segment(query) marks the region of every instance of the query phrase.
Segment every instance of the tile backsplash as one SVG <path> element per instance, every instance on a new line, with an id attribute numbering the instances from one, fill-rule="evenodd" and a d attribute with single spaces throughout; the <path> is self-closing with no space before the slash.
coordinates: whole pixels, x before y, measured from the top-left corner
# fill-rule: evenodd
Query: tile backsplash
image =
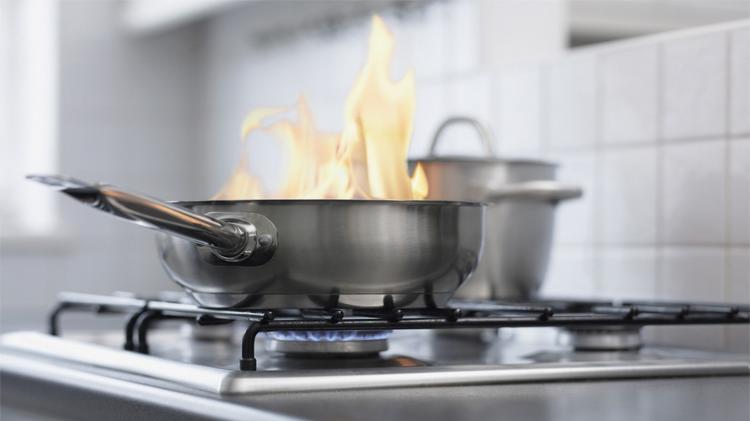
<path id="1" fill-rule="evenodd" d="M 576 204 L 564 205 L 558 214 L 555 251 L 544 293 L 555 295 L 580 286 L 582 296 L 621 298 L 750 303 L 748 288 L 750 281 L 750 86 L 750 22 L 739 22 L 597 46 L 573 52 L 570 58 L 544 65 L 542 87 L 548 91 L 541 110 L 544 134 L 540 156 L 556 160 L 562 165 L 559 178 L 583 184 L 588 197 Z M 750 348 L 747 327 L 726 328 L 696 327 L 671 331 L 663 328 L 648 329 L 650 338 L 657 342 L 746 351 Z"/>
<path id="2" fill-rule="evenodd" d="M 667 140 L 676 140 L 720 136 L 727 132 L 727 80 L 729 75 L 727 61 L 729 35 L 721 31 L 689 36 L 660 45 L 662 62 L 661 74 L 662 80 L 662 115 L 661 138 Z"/>
<path id="3" fill-rule="evenodd" d="M 501 156 L 543 158 L 560 163 L 558 179 L 582 184 L 586 197 L 560 206 L 556 226 L 555 247 L 544 294 L 584 297 L 749 302 L 750 273 L 750 20 L 576 49 L 556 59 L 539 63 L 488 65 L 484 56 L 490 43 L 477 27 L 483 18 L 472 2 L 441 2 L 424 10 L 418 17 L 402 19 L 384 14 L 397 39 L 394 77 L 413 65 L 416 69 L 417 91 L 414 138 L 409 155 L 426 155 L 434 128 L 449 114 L 469 114 L 484 120 L 496 135 L 495 151 Z M 279 75 L 280 80 L 297 80 L 299 90 L 309 92 L 313 109 L 334 125 L 343 107 L 347 82 L 354 76 L 355 63 L 346 62 L 333 68 L 326 63 L 339 57 L 363 56 L 365 44 L 351 41 L 365 36 L 360 28 L 332 38 L 301 41 L 278 51 L 238 52 L 227 46 L 235 34 L 224 35 L 232 16 L 205 27 L 213 56 L 206 59 L 213 75 L 208 84 L 206 138 L 236 140 L 227 133 L 252 105 L 278 105 L 280 91 L 267 88 L 279 84 L 260 76 Z M 679 334 L 660 334 L 659 328 L 651 331 L 655 341 L 670 342 L 690 341 L 699 346 L 748 350 L 748 337 L 746 328 L 698 328 Z M 447 131 L 440 152 L 477 154 L 481 149 L 470 131 Z M 207 160 L 214 162 L 205 180 L 217 186 L 226 174 L 228 156 L 206 151 Z M 237 99 L 238 86 L 253 94 L 250 103 Z M 293 99 L 292 88 L 286 85 L 280 97 Z M 231 146 L 214 148 L 233 152 Z"/>
<path id="4" fill-rule="evenodd" d="M 646 142 L 657 138 L 659 107 L 659 49 L 657 45 L 619 49 L 600 54 L 601 72 L 600 86 L 601 92 L 601 142 L 606 144 Z"/>
<path id="5" fill-rule="evenodd" d="M 560 163 L 558 179 L 580 183 L 586 191 L 583 199 L 560 206 L 556 226 L 555 247 L 543 293 L 550 296 L 750 303 L 750 85 L 750 22 L 739 22 L 584 48 L 544 64 L 504 69 L 486 78 L 487 87 L 477 86 L 474 74 L 450 78 L 451 90 L 463 84 L 464 97 L 481 98 L 482 118 L 486 108 L 486 92 L 491 92 L 487 122 L 497 135 L 495 150 L 504 156 L 541 157 Z M 750 350 L 748 327 L 672 329 L 648 328 L 648 337 L 655 342 L 740 351 Z M 432 81 L 435 86 L 444 86 L 440 80 Z M 441 115 L 450 114 L 450 106 Z"/>

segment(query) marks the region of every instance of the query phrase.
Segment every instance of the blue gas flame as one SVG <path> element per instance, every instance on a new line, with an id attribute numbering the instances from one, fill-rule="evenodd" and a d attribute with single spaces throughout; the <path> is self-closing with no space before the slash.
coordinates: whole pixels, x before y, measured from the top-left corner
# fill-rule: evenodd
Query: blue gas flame
<path id="1" fill-rule="evenodd" d="M 275 340 L 282 341 L 299 341 L 322 342 L 353 341 L 380 340 L 387 339 L 390 335 L 392 331 L 388 330 L 368 331 L 348 330 L 342 331 L 332 330 L 330 331 L 279 331 L 267 332 L 268 337 Z"/>

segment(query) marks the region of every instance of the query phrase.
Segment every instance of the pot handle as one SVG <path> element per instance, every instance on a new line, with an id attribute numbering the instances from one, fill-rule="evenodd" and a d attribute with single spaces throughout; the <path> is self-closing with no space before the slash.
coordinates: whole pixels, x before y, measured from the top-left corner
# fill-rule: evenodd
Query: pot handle
<path id="1" fill-rule="evenodd" d="M 60 175 L 28 175 L 26 178 L 52 187 L 85 204 L 142 226 L 186 239 L 197 244 L 210 247 L 216 256 L 226 261 L 237 262 L 245 260 L 260 249 L 275 244 L 275 231 L 270 239 L 258 233 L 255 224 L 234 217 L 231 221 L 214 218 L 194 212 L 183 207 L 146 196 L 125 191 L 110 185 L 88 183 L 71 177 Z"/>
<path id="2" fill-rule="evenodd" d="M 444 121 L 437 129 L 434 135 L 428 154 L 428 156 L 433 157 L 437 156 L 437 146 L 442 133 L 447 127 L 458 124 L 467 124 L 473 127 L 476 131 L 487 156 L 494 156 L 493 146 L 493 137 L 491 133 L 484 125 L 474 118 L 466 116 L 451 116 Z"/>
<path id="3" fill-rule="evenodd" d="M 487 200 L 491 203 L 513 198 L 534 199 L 554 202 L 558 202 L 582 197 L 583 193 L 582 189 L 578 186 L 553 180 L 540 180 L 507 184 L 498 189 L 490 190 L 487 194 Z"/>

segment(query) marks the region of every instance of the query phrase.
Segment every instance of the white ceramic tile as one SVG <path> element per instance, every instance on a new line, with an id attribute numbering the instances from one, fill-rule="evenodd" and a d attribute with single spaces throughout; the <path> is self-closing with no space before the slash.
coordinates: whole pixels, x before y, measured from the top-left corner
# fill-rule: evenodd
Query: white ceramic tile
<path id="1" fill-rule="evenodd" d="M 596 289 L 594 251 L 592 247 L 575 247 L 555 246 L 552 251 L 549 269 L 540 293 L 543 297 L 594 298 Z"/>
<path id="2" fill-rule="evenodd" d="M 603 54 L 601 59 L 602 101 L 602 138 L 606 142 L 657 141 L 658 131 L 658 49 L 658 45 L 647 45 Z"/>
<path id="3" fill-rule="evenodd" d="M 596 137 L 596 61 L 594 55 L 576 55 L 546 68 L 544 74 L 545 104 L 548 108 L 545 137 L 551 149 L 567 149 L 588 146 L 594 144 Z"/>
<path id="4" fill-rule="evenodd" d="M 613 299 L 653 300 L 656 295 L 657 251 L 653 248 L 605 248 L 600 255 L 602 275 L 597 295 L 603 298 Z"/>
<path id="5" fill-rule="evenodd" d="M 740 303 L 750 305 L 750 248 L 744 247 L 729 248 L 729 274 L 728 278 L 729 282 L 727 288 L 727 302 Z"/>
<path id="6" fill-rule="evenodd" d="M 414 113 L 414 131 L 409 149 L 409 157 L 414 158 L 426 156 L 436 130 L 445 117 L 445 89 L 441 84 L 431 83 L 417 83 L 417 95 Z"/>
<path id="7" fill-rule="evenodd" d="M 746 245 L 750 244 L 750 138 L 738 139 L 729 141 L 729 218 L 729 231 L 728 235 L 730 244 L 741 245 Z"/>
<path id="8" fill-rule="evenodd" d="M 562 181 L 576 184 L 581 186 L 583 190 L 583 198 L 564 202 L 558 206 L 556 214 L 554 242 L 562 244 L 590 245 L 594 243 L 594 230 L 596 207 L 596 155 L 592 152 L 571 152 L 552 156 L 553 160 L 559 164 L 557 178 Z"/>
<path id="9" fill-rule="evenodd" d="M 657 297 L 662 300 L 706 302 L 724 302 L 725 278 L 725 251 L 721 248 L 704 248 L 669 248 L 662 250 L 660 265 L 660 278 L 657 285 Z M 676 327 L 672 326 L 652 328 L 653 339 L 656 343 L 707 349 L 724 349 L 724 329 L 709 325 L 705 326 Z"/>
<path id="10" fill-rule="evenodd" d="M 727 37 L 725 33 L 713 33 L 666 42 L 663 47 L 663 136 L 668 139 L 692 138 L 723 135 L 726 130 L 726 87 L 727 79 L 726 54 L 727 50 L 726 45 Z"/>
<path id="11" fill-rule="evenodd" d="M 410 145 L 409 156 L 413 158 L 426 156 L 433 137 L 438 126 L 446 118 L 445 103 L 445 89 L 443 85 L 439 83 L 418 83 L 416 89 L 416 98 L 414 128 L 412 140 Z"/>
<path id="12" fill-rule="evenodd" d="M 603 154 L 601 185 L 602 225 L 602 241 L 607 244 L 630 244 L 653 245 L 657 241 L 656 232 L 657 166 L 657 148 L 652 146 L 634 148 L 607 150 Z"/>
<path id="13" fill-rule="evenodd" d="M 478 69 L 480 64 L 480 39 L 479 10 L 480 6 L 479 2 L 468 0 L 447 2 L 444 7 L 444 21 L 446 26 L 443 32 L 443 40 L 446 57 L 446 71 L 451 74 L 471 72 Z"/>
<path id="14" fill-rule="evenodd" d="M 726 301 L 733 303 L 750 305 L 750 248 L 732 248 L 729 252 L 729 271 Z M 728 351 L 750 353 L 750 328 L 746 324 L 741 326 L 727 326 L 725 332 Z"/>
<path id="15" fill-rule="evenodd" d="M 750 133 L 750 28 L 736 31 L 731 34 L 731 51 L 730 108 L 730 132 L 733 134 L 743 134 Z"/>
<path id="16" fill-rule="evenodd" d="M 411 23 L 403 27 L 401 31 L 404 38 L 409 38 L 410 46 L 409 50 L 410 60 L 418 78 L 432 78 L 444 76 L 447 72 L 447 54 L 446 47 L 442 41 L 446 27 L 444 8 L 446 3 L 432 3 L 424 8 L 423 12 Z"/>
<path id="17" fill-rule="evenodd" d="M 414 68 L 414 50 L 417 48 L 416 43 L 414 27 L 418 24 L 420 18 L 417 16 L 407 16 L 402 18 L 395 16 L 389 16 L 387 13 L 380 16 L 385 20 L 386 24 L 393 34 L 395 41 L 395 47 L 393 60 L 391 65 L 392 69 L 392 74 L 402 75 L 407 71 Z"/>
<path id="18" fill-rule="evenodd" d="M 488 74 L 475 74 L 451 79 L 444 84 L 445 90 L 445 107 L 444 117 L 455 116 L 470 116 L 476 118 L 486 126 L 490 132 L 494 132 L 494 125 L 490 115 L 490 103 L 492 82 Z M 437 151 L 442 154 L 475 156 L 485 154 L 484 150 L 476 132 L 471 126 L 462 124 L 449 127 L 445 130 Z"/>
<path id="19" fill-rule="evenodd" d="M 445 83 L 446 93 L 446 113 L 469 115 L 473 116 L 487 123 L 491 123 L 490 116 L 490 103 L 492 84 L 489 74 L 483 73 L 476 73 L 463 76 L 451 78 Z"/>
<path id="20" fill-rule="evenodd" d="M 660 217 L 660 223 L 663 228 L 663 241 L 668 244 L 723 244 L 725 240 L 725 219 L 726 199 L 724 179 L 726 142 L 709 140 L 707 141 L 677 143 L 665 145 L 663 149 L 662 211 Z"/>
<path id="21" fill-rule="evenodd" d="M 569 25 L 568 12 L 568 2 L 562 1 L 464 0 L 480 4 L 481 48 L 481 57 L 483 65 L 491 69 L 501 69 L 521 63 L 538 63 L 563 54 L 568 50 Z"/>
<path id="22" fill-rule="evenodd" d="M 507 72 L 499 76 L 497 85 L 494 112 L 498 121 L 498 153 L 503 156 L 522 157 L 537 157 L 541 152 L 541 75 L 538 68 L 526 68 Z"/>
<path id="23" fill-rule="evenodd" d="M 662 250 L 660 262 L 660 278 L 658 282 L 657 294 L 660 299 L 669 300 L 707 302 L 721 302 L 725 300 L 724 294 L 725 266 L 725 249 L 716 247 L 669 247 Z"/>

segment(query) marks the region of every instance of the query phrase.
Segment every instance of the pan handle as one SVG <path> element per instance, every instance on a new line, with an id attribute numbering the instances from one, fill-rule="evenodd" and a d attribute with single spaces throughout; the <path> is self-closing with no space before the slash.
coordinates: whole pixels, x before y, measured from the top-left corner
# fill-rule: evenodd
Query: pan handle
<path id="1" fill-rule="evenodd" d="M 447 127 L 458 124 L 466 124 L 472 126 L 479 136 L 479 139 L 485 151 L 486 155 L 490 157 L 494 156 L 493 146 L 493 137 L 489 130 L 484 125 L 474 118 L 466 116 L 451 116 L 444 121 L 437 129 L 433 137 L 428 154 L 429 157 L 437 157 L 437 146 L 442 133 Z"/>
<path id="2" fill-rule="evenodd" d="M 578 186 L 553 180 L 540 180 L 507 184 L 500 188 L 492 190 L 487 193 L 487 200 L 491 203 L 513 198 L 534 199 L 548 201 L 556 203 L 561 201 L 579 198 L 583 195 L 582 189 Z"/>
<path id="3" fill-rule="evenodd" d="M 28 175 L 26 178 L 52 187 L 83 203 L 144 227 L 153 229 L 189 240 L 197 244 L 210 247 L 217 256 L 225 261 L 238 262 L 247 259 L 258 249 L 275 244 L 275 238 L 269 239 L 258 234 L 254 224 L 235 217 L 231 221 L 214 218 L 194 212 L 183 207 L 146 196 L 125 191 L 111 185 L 93 184 L 62 175 Z"/>

